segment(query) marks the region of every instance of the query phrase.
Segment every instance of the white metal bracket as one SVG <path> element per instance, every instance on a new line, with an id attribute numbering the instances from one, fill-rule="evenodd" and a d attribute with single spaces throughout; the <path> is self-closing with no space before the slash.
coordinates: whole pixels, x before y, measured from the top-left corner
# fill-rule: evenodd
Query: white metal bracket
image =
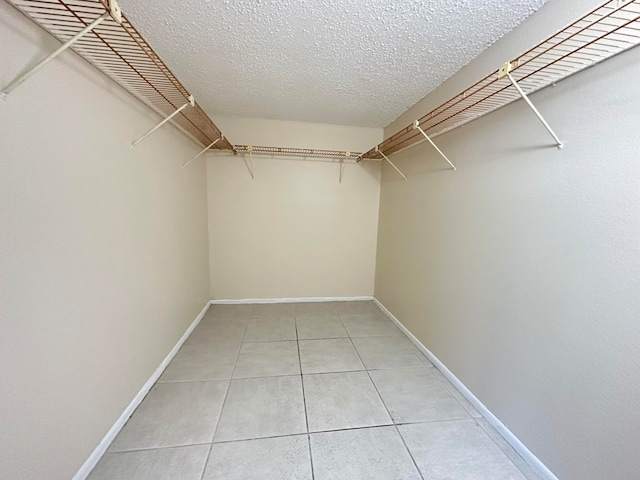
<path id="1" fill-rule="evenodd" d="M 448 158 L 431 139 L 424 131 L 420 126 L 418 119 L 413 124 L 413 129 L 418 129 L 427 140 L 437 151 L 447 162 L 452 168 L 455 172 L 456 168 L 455 166 Z"/>
<path id="2" fill-rule="evenodd" d="M 195 106 L 195 101 L 193 96 L 189 95 L 188 102 L 183 105 L 167 117 L 136 140 L 132 142 L 131 146 L 134 147 L 154 132 L 170 120 L 177 115 L 188 106 Z"/>
<path id="3" fill-rule="evenodd" d="M 105 20 L 110 17 L 120 25 L 122 22 L 122 14 L 116 0 L 110 0 L 108 3 L 109 10 L 104 13 L 63 44 L 57 49 L 26 72 L 15 79 L 1 91 L 0 98 L 6 100 L 11 92 L 43 67 L 59 55 L 68 49 L 85 35 L 93 30 Z"/>
<path id="4" fill-rule="evenodd" d="M 340 166 L 339 179 L 339 183 L 341 183 L 343 176 L 343 175 L 345 164 L 346 159 L 350 158 L 351 154 L 351 152 L 347 151 L 344 158 L 340 157 Z"/>
<path id="5" fill-rule="evenodd" d="M 206 147 L 203 150 L 190 160 L 182 165 L 182 169 L 186 167 L 191 163 L 202 155 L 212 147 L 218 142 L 224 139 L 224 135 L 222 135 Z"/>
<path id="6" fill-rule="evenodd" d="M 249 153 L 249 162 L 248 164 L 246 158 L 243 154 L 243 160 L 249 172 L 252 179 L 254 179 L 253 166 L 252 158 L 253 146 L 247 146 L 246 148 Z"/>
<path id="7" fill-rule="evenodd" d="M 563 148 L 563 143 L 530 100 L 526 94 L 511 74 L 512 66 L 511 62 L 507 62 L 499 68 L 497 79 L 500 79 L 506 76 L 517 90 L 517 91 L 543 125 L 553 138 L 559 150 Z"/>
<path id="8" fill-rule="evenodd" d="M 375 146 L 375 151 L 381 155 L 400 175 L 405 179 L 403 180 L 407 180 L 407 178 L 398 168 L 394 163 L 390 161 L 388 157 L 380 150 L 378 146 Z"/>

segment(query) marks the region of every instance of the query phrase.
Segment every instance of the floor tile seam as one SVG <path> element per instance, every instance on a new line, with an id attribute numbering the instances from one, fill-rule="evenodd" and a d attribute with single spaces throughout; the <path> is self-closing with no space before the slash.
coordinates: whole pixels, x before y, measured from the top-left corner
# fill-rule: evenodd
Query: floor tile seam
<path id="1" fill-rule="evenodd" d="M 105 453 L 105 457 L 107 455 L 129 453 L 151 451 L 160 450 L 164 450 L 180 448 L 187 448 L 191 447 L 200 446 L 211 445 L 212 442 L 200 442 L 198 443 L 194 443 L 174 445 L 164 445 L 149 447 L 143 447 L 127 449 L 116 450 L 114 451 L 110 450 Z"/>
<path id="2" fill-rule="evenodd" d="M 395 424 L 395 421 L 381 395 L 368 369 L 365 369 L 366 374 L 374 388 L 378 397 L 384 408 L 387 413 L 389 419 L 391 420 L 392 424 Z M 363 366 L 365 365 L 363 360 L 360 355 L 355 346 L 352 339 L 350 338 L 353 347 L 356 352 L 356 354 L 360 360 Z"/>
<path id="3" fill-rule="evenodd" d="M 315 474 L 314 467 L 312 450 L 311 445 L 311 437 L 310 433 L 307 433 L 307 440 L 311 470 L 311 480 L 315 480 Z"/>
<path id="4" fill-rule="evenodd" d="M 410 451 L 399 431 L 396 422 L 389 409 L 372 377 L 370 371 L 366 370 L 368 377 L 380 399 L 380 400 L 386 411 L 389 418 L 392 422 L 394 429 L 399 436 L 403 444 L 413 463 L 415 469 L 418 473 L 419 477 L 424 480 L 422 473 L 418 467 L 417 463 Z M 351 340 L 354 348 L 359 357 L 360 355 L 355 346 L 352 339 Z M 364 364 L 361 357 L 361 362 Z"/>
<path id="5" fill-rule="evenodd" d="M 221 406 L 216 424 L 213 430 L 213 434 L 211 439 L 211 443 L 205 461 L 203 470 L 200 477 L 200 480 L 203 480 L 205 475 L 209 460 L 213 447 L 216 433 L 219 426 L 221 420 L 232 383 L 232 379 L 228 383 L 223 401 Z M 232 373 L 232 378 L 235 372 L 241 350 L 241 346 L 237 352 Z M 248 322 L 245 326 L 243 334 L 243 341 L 248 326 Z"/>
<path id="6" fill-rule="evenodd" d="M 272 343 L 283 342 L 293 342 L 298 340 L 296 339 L 278 339 L 276 340 L 255 340 L 244 342 L 243 340 L 242 344 L 249 344 L 253 343 L 260 344 Z"/>
<path id="7" fill-rule="evenodd" d="M 494 440 L 493 436 L 489 434 L 480 422 L 477 421 L 477 418 L 471 417 L 487 437 L 491 440 L 510 462 L 514 465 L 518 472 L 520 472 L 524 480 L 528 480 L 529 475 L 525 474 L 511 458 L 509 454 L 500 445 L 496 440 Z M 520 458 L 525 464 L 529 466 L 529 464 L 519 455 L 517 451 L 507 443 L 512 450 L 512 452 Z M 536 476 L 539 480 L 539 476 L 533 472 Z M 490 429 L 494 428 L 489 424 Z M 496 430 L 496 432 L 500 437 L 500 435 Z"/>
<path id="8" fill-rule="evenodd" d="M 362 369 L 336 370 L 327 371 L 315 372 L 302 372 L 302 375 L 307 375 L 305 376 L 314 375 L 337 374 L 344 373 L 354 373 L 366 371 L 366 367 L 365 369 L 364 365 Z"/>
<path id="9" fill-rule="evenodd" d="M 254 341 L 242 341 L 241 345 L 256 344 L 279 343 L 292 342 L 297 342 L 297 339 L 290 340 L 288 339 L 286 340 L 274 340 Z"/>
<path id="10" fill-rule="evenodd" d="M 454 422 L 465 421 L 470 419 L 455 419 L 453 420 L 439 420 L 396 424 L 394 423 L 370 425 L 366 425 L 350 427 L 330 429 L 326 429 L 314 431 L 293 433 L 289 434 L 283 434 L 255 437 L 239 438 L 230 440 L 214 441 L 213 445 L 225 444 L 268 439 L 305 436 L 317 435 L 327 433 L 352 431 L 356 430 L 393 427 L 399 427 L 411 425 L 418 425 L 435 423 Z M 191 446 L 189 445 L 181 445 L 176 447 Z M 198 444 L 196 445 L 208 445 L 208 443 Z M 176 448 L 173 446 L 168 447 L 161 447 L 164 448 Z M 145 450 L 152 450 L 156 447 Z"/>
<path id="11" fill-rule="evenodd" d="M 303 432 L 284 434 L 279 434 L 263 436 L 258 437 L 242 438 L 231 439 L 229 440 L 214 441 L 212 445 L 220 445 L 236 443 L 251 441 L 255 441 L 282 438 L 308 436 L 310 432 Z"/>
<path id="12" fill-rule="evenodd" d="M 298 352 L 298 356 L 300 372 L 300 379 L 302 392 L 303 402 L 303 406 L 305 418 L 305 426 L 307 442 L 312 480 L 314 480 L 315 476 L 313 463 L 313 459 L 311 447 L 311 441 L 309 433 L 309 429 L 308 414 L 306 404 L 306 399 L 302 367 L 299 336 L 298 335 L 297 322 L 294 318 L 294 325 L 296 332 L 296 336 L 297 340 L 296 343 Z"/>
<path id="13" fill-rule="evenodd" d="M 435 423 L 455 423 L 472 421 L 481 429 L 483 433 L 498 449 L 522 476 L 524 480 L 528 480 L 528 477 L 509 456 L 491 436 L 486 431 L 479 423 L 476 418 L 470 417 L 465 418 L 449 419 L 427 421 L 398 423 L 394 425 L 406 446 L 406 443 L 398 427 L 414 425 L 423 425 Z M 519 456 L 515 450 L 513 451 Z"/>
<path id="14" fill-rule="evenodd" d="M 300 378 L 302 394 L 303 404 L 305 419 L 305 429 L 308 435 L 309 429 L 308 416 L 306 404 L 306 400 L 303 375 L 302 370 L 301 355 L 299 341 L 296 341 L 298 357 L 299 362 L 300 374 L 299 373 Z M 296 333 L 297 338 L 297 325 L 295 325 Z"/>
<path id="15" fill-rule="evenodd" d="M 454 393 L 455 392 L 460 393 L 451 382 L 442 375 L 440 376 L 436 375 L 435 378 L 442 384 L 445 389 L 456 401 L 464 411 L 468 414 L 470 418 L 476 418 L 471 411 L 467 408 L 465 406 L 458 398 Z"/>
<path id="16" fill-rule="evenodd" d="M 344 335 L 346 336 L 336 337 L 320 337 L 302 338 L 298 338 L 299 341 L 305 341 L 324 340 L 333 340 L 349 338 L 348 335 Z"/>
<path id="17" fill-rule="evenodd" d="M 225 444 L 268 439 L 303 436 L 309 436 L 327 433 L 367 429 L 378 428 L 395 427 L 393 423 L 388 424 L 384 424 L 368 425 L 353 427 L 329 429 L 314 431 L 272 435 L 258 437 L 240 438 L 229 440 L 215 441 L 214 439 L 213 445 Z"/>
<path id="18" fill-rule="evenodd" d="M 398 425 L 394 425 L 394 428 L 402 442 L 412 461 L 417 472 L 420 477 L 420 478 L 424 480 L 424 477 L 418 465 L 416 460 L 410 450 L 407 444 L 398 427 Z"/>
<path id="19" fill-rule="evenodd" d="M 189 383 L 202 383 L 222 381 L 227 381 L 232 379 L 232 377 L 225 377 L 221 378 L 208 379 L 186 380 L 181 380 L 159 381 L 156 382 L 157 385 L 178 384 Z"/>

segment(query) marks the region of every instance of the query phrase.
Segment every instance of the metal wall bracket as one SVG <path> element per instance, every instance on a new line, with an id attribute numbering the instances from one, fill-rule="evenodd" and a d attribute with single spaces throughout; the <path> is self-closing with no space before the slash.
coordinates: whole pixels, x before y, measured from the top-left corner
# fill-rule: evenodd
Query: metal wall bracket
<path id="1" fill-rule="evenodd" d="M 105 20 L 110 17 L 120 25 L 122 22 L 122 14 L 116 0 L 111 0 L 108 2 L 109 10 L 104 13 L 92 22 L 53 52 L 30 69 L 15 79 L 1 91 L 0 96 L 3 100 L 7 99 L 9 94 L 16 88 L 28 79 L 43 67 L 59 55 L 68 49 L 84 36 L 98 26 Z"/>
<path id="2" fill-rule="evenodd" d="M 340 183 L 341 183 L 343 176 L 344 169 L 346 161 L 346 159 L 350 158 L 351 154 L 351 152 L 347 151 L 344 158 L 341 157 L 340 160 L 339 182 Z"/>
<path id="3" fill-rule="evenodd" d="M 178 114 L 188 106 L 195 106 L 195 102 L 194 97 L 190 95 L 188 98 L 188 102 L 183 105 L 167 117 L 136 140 L 132 142 L 131 146 L 134 147 L 154 132 Z"/>
<path id="4" fill-rule="evenodd" d="M 246 150 L 249 152 L 249 162 L 248 164 L 246 158 L 243 154 L 242 158 L 249 172 L 252 179 L 254 179 L 253 166 L 252 158 L 253 146 L 247 146 Z"/>
<path id="5" fill-rule="evenodd" d="M 402 176 L 404 180 L 407 180 L 407 178 L 398 168 L 394 163 L 390 161 L 388 157 L 380 150 L 378 146 L 376 146 L 374 150 L 378 153 Z"/>
<path id="6" fill-rule="evenodd" d="M 563 143 L 530 100 L 526 94 L 511 74 L 512 66 L 510 62 L 507 62 L 501 66 L 498 72 L 498 80 L 506 76 L 510 81 L 523 99 L 553 138 L 559 150 L 563 148 Z"/>
<path id="7" fill-rule="evenodd" d="M 203 150 L 190 160 L 182 165 L 182 169 L 186 167 L 192 162 L 201 156 L 218 142 L 224 139 L 224 135 L 222 135 L 206 147 Z"/>
<path id="8" fill-rule="evenodd" d="M 419 122 L 417 119 L 413 124 L 413 129 L 418 129 L 427 140 L 447 162 L 452 168 L 455 172 L 456 168 L 456 167 L 438 147 L 424 131 L 420 126 Z"/>

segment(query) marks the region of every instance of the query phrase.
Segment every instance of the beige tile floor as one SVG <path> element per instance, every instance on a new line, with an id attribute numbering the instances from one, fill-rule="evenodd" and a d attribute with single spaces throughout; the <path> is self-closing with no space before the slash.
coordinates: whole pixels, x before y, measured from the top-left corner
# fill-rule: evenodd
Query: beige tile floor
<path id="1" fill-rule="evenodd" d="M 90 480 L 121 479 L 152 480 L 285 480 L 361 480 L 540 480 L 520 457 L 372 302 L 332 302 L 320 303 L 233 305 L 213 305 L 91 473 Z"/>

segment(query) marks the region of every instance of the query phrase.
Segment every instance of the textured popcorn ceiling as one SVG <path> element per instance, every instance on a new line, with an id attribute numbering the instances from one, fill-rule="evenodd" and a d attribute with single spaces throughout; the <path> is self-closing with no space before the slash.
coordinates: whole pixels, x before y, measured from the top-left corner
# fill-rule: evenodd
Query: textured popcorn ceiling
<path id="1" fill-rule="evenodd" d="M 546 0 L 186 0 L 120 0 L 123 10 L 215 122 L 215 114 L 364 126 L 384 127 L 541 6 Z"/>

